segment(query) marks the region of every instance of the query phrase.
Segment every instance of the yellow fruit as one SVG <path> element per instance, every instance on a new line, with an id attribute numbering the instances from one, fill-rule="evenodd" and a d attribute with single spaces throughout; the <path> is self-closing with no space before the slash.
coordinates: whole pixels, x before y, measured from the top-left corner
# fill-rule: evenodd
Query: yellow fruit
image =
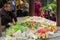
<path id="1" fill-rule="evenodd" d="M 12 35 L 12 31 L 7 30 L 9 31 L 5 32 L 9 35 Z"/>
<path id="2" fill-rule="evenodd" d="M 47 35 L 43 34 L 42 33 L 42 38 L 45 39 L 46 37 L 45 36 Z"/>
<path id="3" fill-rule="evenodd" d="M 39 29 L 42 29 L 44 27 L 39 27 Z"/>
<path id="4" fill-rule="evenodd" d="M 10 38 L 6 39 L 9 40 L 13 40 Z"/>
<path id="5" fill-rule="evenodd" d="M 32 30 L 35 30 L 34 26 L 33 28 L 32 26 Z"/>
<path id="6" fill-rule="evenodd" d="M 51 27 L 48 28 L 51 29 Z"/>

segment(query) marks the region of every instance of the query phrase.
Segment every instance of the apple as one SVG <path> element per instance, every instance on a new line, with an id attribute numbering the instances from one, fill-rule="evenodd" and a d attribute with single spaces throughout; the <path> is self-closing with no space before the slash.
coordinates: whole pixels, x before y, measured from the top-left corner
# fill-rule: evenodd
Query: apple
<path id="1" fill-rule="evenodd" d="M 43 34 L 46 33 L 44 29 L 41 29 L 36 32 Z"/>

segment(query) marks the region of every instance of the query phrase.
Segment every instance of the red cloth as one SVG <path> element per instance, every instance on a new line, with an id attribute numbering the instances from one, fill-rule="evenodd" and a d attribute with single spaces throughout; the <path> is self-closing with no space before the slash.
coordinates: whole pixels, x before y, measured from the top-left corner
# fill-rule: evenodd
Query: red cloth
<path id="1" fill-rule="evenodd" d="M 37 16 L 41 15 L 40 14 L 40 9 L 42 5 L 41 2 L 36 2 L 34 3 L 35 7 L 35 11 L 34 15 Z"/>
<path id="2" fill-rule="evenodd" d="M 46 13 L 43 14 L 44 18 L 46 17 Z"/>

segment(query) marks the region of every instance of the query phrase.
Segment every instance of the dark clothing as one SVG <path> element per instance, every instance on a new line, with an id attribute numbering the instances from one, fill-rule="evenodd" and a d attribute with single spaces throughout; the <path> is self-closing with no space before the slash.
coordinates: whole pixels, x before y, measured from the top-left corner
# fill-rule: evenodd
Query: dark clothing
<path id="1" fill-rule="evenodd" d="M 23 15 L 22 10 L 17 10 L 17 17 L 22 17 Z"/>
<path id="2" fill-rule="evenodd" d="M 1 25 L 6 26 L 7 24 L 11 22 L 12 24 L 13 20 L 13 18 L 15 22 L 17 22 L 17 18 L 16 17 L 13 13 L 8 11 L 8 12 L 4 10 L 0 13 L 1 15 Z"/>
<path id="3" fill-rule="evenodd" d="M 50 20 L 55 21 L 56 21 L 56 15 L 54 14 L 53 13 L 51 17 L 50 15 Z"/>
<path id="4" fill-rule="evenodd" d="M 49 16 L 51 15 L 47 14 L 46 15 L 46 19 L 49 19 Z"/>
<path id="5" fill-rule="evenodd" d="M 52 20 L 52 21 L 56 21 L 56 14 L 53 13 L 51 17 L 50 14 L 46 15 L 46 18 Z"/>
<path id="6" fill-rule="evenodd" d="M 8 0 L 0 0 L 0 8 L 2 8 L 3 7 L 5 3 L 7 3 Z"/>
<path id="7" fill-rule="evenodd" d="M 29 12 L 28 11 L 24 11 L 23 14 L 23 16 L 28 16 Z"/>
<path id="8" fill-rule="evenodd" d="M 26 11 L 23 12 L 23 10 L 17 10 L 17 17 L 19 17 L 28 16 L 28 12 Z"/>

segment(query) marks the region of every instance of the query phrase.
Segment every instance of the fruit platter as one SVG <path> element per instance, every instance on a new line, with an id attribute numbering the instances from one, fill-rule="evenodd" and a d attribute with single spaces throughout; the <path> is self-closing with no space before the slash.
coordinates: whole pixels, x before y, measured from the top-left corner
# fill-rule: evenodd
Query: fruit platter
<path id="1" fill-rule="evenodd" d="M 35 16 L 31 17 L 27 16 L 29 17 L 25 17 L 27 18 L 23 21 L 16 23 L 18 24 L 13 26 L 12 24 L 7 30 L 6 28 L 6 34 L 13 37 L 18 37 L 23 38 L 21 39 L 25 40 L 32 39 L 30 40 L 34 39 L 32 40 L 40 38 L 45 39 L 49 37 L 51 34 L 51 36 L 55 34 L 53 33 L 56 33 L 58 30 L 56 26 L 56 22 L 43 18 Z M 26 39 L 23 39 L 24 37 Z M 32 35 L 32 36 L 31 37 L 31 35 Z"/>

